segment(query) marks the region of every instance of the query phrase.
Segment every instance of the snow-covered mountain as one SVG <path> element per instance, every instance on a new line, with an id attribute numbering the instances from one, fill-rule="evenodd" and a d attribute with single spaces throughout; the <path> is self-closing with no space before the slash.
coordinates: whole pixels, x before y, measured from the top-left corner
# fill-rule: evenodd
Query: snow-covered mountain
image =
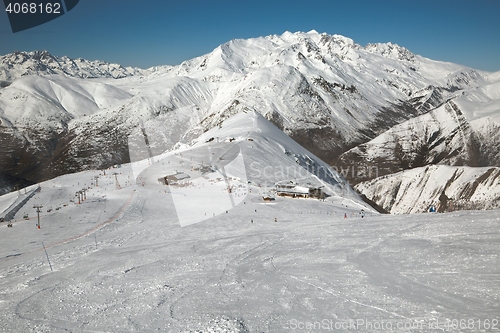
<path id="1" fill-rule="evenodd" d="M 90 80 L 76 79 L 58 75 L 50 76 L 26 76 L 15 81 L 8 87 L 0 90 L 0 152 L 3 156 L 0 160 L 0 178 L 4 177 L 27 183 L 43 179 L 48 179 L 57 175 L 82 169 L 83 165 L 73 164 L 70 160 L 72 155 L 66 151 L 71 145 L 71 138 L 75 136 L 70 129 L 72 123 L 77 119 L 81 119 L 94 114 L 107 107 L 120 105 L 131 97 L 131 94 L 113 86 L 105 83 Z M 57 158 L 57 167 L 49 167 L 53 158 Z M 102 134 L 108 138 L 108 144 L 113 143 L 109 133 Z M 72 148 L 84 154 L 81 146 Z M 98 146 L 99 138 L 95 138 L 97 142 L 92 144 Z M 111 164 L 112 160 L 107 160 L 103 163 Z M 119 147 L 117 154 L 124 149 Z M 94 141 L 94 137 L 86 140 Z"/>
<path id="2" fill-rule="evenodd" d="M 31 75 L 48 75 L 59 74 L 72 77 L 87 78 L 120 78 L 137 75 L 144 75 L 159 69 L 153 68 L 147 70 L 131 67 L 124 67 L 118 64 L 112 64 L 97 60 L 91 61 L 82 58 L 72 59 L 66 56 L 60 57 L 52 55 L 44 49 L 43 51 L 19 52 L 0 56 L 0 81 L 5 85 L 21 77 Z M 168 68 L 168 65 L 163 68 Z"/>
<path id="3" fill-rule="evenodd" d="M 459 95 L 450 99 L 439 107 L 425 114 L 413 118 L 395 126 L 368 142 L 351 149 L 340 156 L 338 163 L 340 167 L 345 167 L 354 161 L 372 171 L 376 168 L 377 176 L 388 174 L 407 169 L 433 164 L 479 166 L 500 166 L 500 80 L 480 87 L 461 91 Z M 354 176 L 348 175 L 351 182 L 356 183 L 373 177 L 366 174 Z"/>
<path id="4" fill-rule="evenodd" d="M 139 129 L 129 137 L 129 145 L 133 178 L 143 185 L 157 185 L 159 180 L 167 176 L 181 174 L 182 179 L 188 179 L 180 186 L 171 188 L 172 197 L 181 225 L 185 226 L 207 219 L 206 211 L 211 211 L 209 215 L 222 213 L 240 203 L 245 198 L 238 192 L 245 192 L 249 184 L 258 187 L 260 194 L 277 197 L 275 184 L 286 184 L 294 194 L 295 188 L 306 191 L 319 189 L 328 199 L 367 211 L 373 211 L 334 169 L 301 146 L 254 110 L 237 114 L 224 121 L 218 126 L 204 133 L 189 144 L 181 144 L 173 151 L 157 155 L 158 147 L 152 147 L 149 142 L 159 142 L 155 138 L 156 132 L 146 127 Z M 196 210 L 190 205 L 186 205 L 186 198 L 190 198 L 189 203 L 196 202 Z"/>
<path id="5" fill-rule="evenodd" d="M 413 54 L 405 48 L 391 43 L 362 46 L 345 37 L 310 31 L 231 41 L 218 47 L 208 54 L 185 62 L 177 66 L 156 68 L 119 79 L 104 78 L 120 75 L 102 75 L 91 80 L 78 78 L 85 75 L 30 75 L 22 77 L 0 91 L 0 120 L 4 129 L 2 133 L 3 151 L 24 157 L 3 162 L 2 169 L 7 176 L 36 181 L 88 168 L 98 168 L 129 161 L 127 136 L 139 127 L 155 129 L 160 133 L 150 145 L 170 149 L 180 142 L 187 143 L 241 111 L 257 111 L 307 149 L 328 163 L 334 163 L 342 152 L 370 140 L 395 125 L 428 112 L 463 93 L 489 86 L 495 92 L 499 75 L 477 71 L 460 65 L 435 61 Z"/>
<path id="6" fill-rule="evenodd" d="M 492 209 L 500 207 L 500 167 L 461 167 L 441 165 L 429 165 L 384 176 L 358 184 L 354 187 L 363 195 L 390 213 L 397 214 L 420 213 L 429 211 L 431 206 L 442 212 L 455 210 L 472 209 Z"/>
<path id="7" fill-rule="evenodd" d="M 484 84 L 489 80 L 476 71 L 453 64 L 437 62 L 415 55 L 404 48 L 394 44 L 372 44 L 362 47 L 344 36 L 312 33 L 286 33 L 280 36 L 271 36 L 246 40 L 235 40 L 217 47 L 212 53 L 186 62 L 173 70 L 171 75 L 183 76 L 206 82 L 232 82 L 231 86 L 224 86 L 224 94 L 217 93 L 206 115 L 211 125 L 216 124 L 221 114 L 234 112 L 246 108 L 257 110 L 301 143 L 330 162 L 334 160 L 334 155 L 372 137 L 379 132 L 442 103 L 455 91 Z"/>

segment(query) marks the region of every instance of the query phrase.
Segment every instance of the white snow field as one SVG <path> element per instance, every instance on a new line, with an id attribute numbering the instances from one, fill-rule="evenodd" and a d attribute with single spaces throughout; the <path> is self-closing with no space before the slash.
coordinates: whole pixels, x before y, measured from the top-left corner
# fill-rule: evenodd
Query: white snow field
<path id="1" fill-rule="evenodd" d="M 272 203 L 263 203 L 256 186 L 235 208 L 199 223 L 181 228 L 170 196 L 163 185 L 128 185 L 126 174 L 117 175 L 122 189 L 116 189 L 112 172 L 101 176 L 98 187 L 92 186 L 82 204 L 68 202 L 74 191 L 98 173 L 91 171 L 62 177 L 43 183 L 41 192 L 26 204 L 31 219 L 27 221 L 17 216 L 11 229 L 0 223 L 0 328 L 7 332 L 317 332 L 325 331 L 374 332 L 493 332 L 499 330 L 500 308 L 499 211 L 465 211 L 442 214 L 418 214 L 403 216 L 368 214 L 361 219 L 358 208 L 346 201 L 348 208 L 332 200 L 278 198 Z M 37 229 L 32 204 L 42 204 L 41 229 Z M 44 208 L 50 206 L 62 208 L 46 213 Z M 53 271 L 49 266 L 42 242 L 46 248 Z"/>
<path id="2" fill-rule="evenodd" d="M 13 227 L 0 222 L 0 330 L 12 332 L 362 332 L 496 332 L 500 327 L 500 216 L 499 211 L 465 211 L 442 214 L 380 215 L 368 208 L 338 174 L 253 111 L 232 117 L 188 146 L 142 161 L 108 170 L 83 172 L 59 177 L 40 184 L 41 190 L 14 216 Z M 261 193 L 268 193 L 270 185 L 287 177 L 302 184 L 321 185 L 328 195 L 325 200 L 277 197 L 266 203 Z M 189 175 L 177 186 L 160 184 L 157 179 L 173 171 Z M 86 188 L 86 199 L 79 204 L 74 193 Z M 34 204 L 43 206 L 38 230 Z M 14 197 L 1 196 L 0 207 L 8 207 Z M 197 162 L 212 167 L 208 173 L 196 171 Z M 236 189 L 228 194 L 228 185 Z"/>

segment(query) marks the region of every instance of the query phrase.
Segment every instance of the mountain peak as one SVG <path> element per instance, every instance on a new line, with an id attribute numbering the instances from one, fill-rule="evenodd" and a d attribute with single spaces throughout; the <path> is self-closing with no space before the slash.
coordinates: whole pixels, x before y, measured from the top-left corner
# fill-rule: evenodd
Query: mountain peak
<path id="1" fill-rule="evenodd" d="M 414 61 L 415 55 L 407 49 L 396 44 L 391 42 L 386 43 L 371 43 L 366 45 L 365 50 L 371 53 L 379 54 L 385 57 L 399 60 Z"/>
<path id="2" fill-rule="evenodd" d="M 306 33 L 309 34 L 320 34 L 315 30 L 313 29 L 308 32 Z"/>

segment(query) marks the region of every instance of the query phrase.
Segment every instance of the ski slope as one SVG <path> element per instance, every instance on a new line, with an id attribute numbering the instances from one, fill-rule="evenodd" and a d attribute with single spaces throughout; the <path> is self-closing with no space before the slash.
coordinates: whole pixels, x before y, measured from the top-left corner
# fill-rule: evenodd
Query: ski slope
<path id="1" fill-rule="evenodd" d="M 263 192 L 268 192 L 278 182 L 285 182 L 308 187 L 319 188 L 332 200 L 340 199 L 349 200 L 351 204 L 367 211 L 372 211 L 371 207 L 366 204 L 334 169 L 297 143 L 257 112 L 240 113 L 223 121 L 216 127 L 203 133 L 196 139 L 181 145 L 176 150 L 156 155 L 154 151 L 168 150 L 168 145 L 162 145 L 162 140 L 156 140 L 158 132 L 155 128 L 145 127 L 139 129 L 129 137 L 129 152 L 132 162 L 131 166 L 134 180 L 144 185 L 157 185 L 162 177 L 181 174 L 185 181 L 171 189 L 171 193 L 179 220 L 183 226 L 199 222 L 226 211 L 241 202 L 246 194 L 250 192 L 247 184 L 253 184 Z M 199 172 L 203 167 L 210 168 L 211 172 Z M 196 211 L 191 207 L 196 202 Z"/>
<path id="2" fill-rule="evenodd" d="M 500 237 L 498 233 L 500 222 L 498 211 L 473 211 L 442 214 L 416 214 L 404 217 L 368 213 L 364 218 L 360 217 L 359 208 L 340 198 L 327 200 L 279 198 L 269 203 L 263 202 L 257 186 L 250 185 L 244 200 L 226 213 L 183 227 L 179 224 L 169 187 L 158 184 L 143 185 L 128 181 L 132 170 L 125 166 L 101 173 L 98 186 L 89 183 L 99 170 L 63 176 L 41 184 L 43 190 L 26 205 L 61 206 L 59 210 L 41 214 L 41 229 L 35 228 L 34 209 L 29 209 L 30 221 L 17 216 L 11 229 L 0 223 L 0 329 L 11 332 L 154 332 L 317 332 L 343 326 L 352 328 L 339 331 L 373 332 L 383 325 L 383 332 L 435 332 L 434 324 L 444 330 L 447 320 L 470 320 L 476 329 L 453 329 L 454 332 L 491 332 L 480 326 L 489 321 L 491 327 L 498 327 L 500 296 L 498 285 Z M 89 185 L 86 200 L 80 204 L 69 201 L 75 190 Z M 41 243 L 45 245 L 52 271 Z M 116 186 L 114 172 L 121 187 Z"/>

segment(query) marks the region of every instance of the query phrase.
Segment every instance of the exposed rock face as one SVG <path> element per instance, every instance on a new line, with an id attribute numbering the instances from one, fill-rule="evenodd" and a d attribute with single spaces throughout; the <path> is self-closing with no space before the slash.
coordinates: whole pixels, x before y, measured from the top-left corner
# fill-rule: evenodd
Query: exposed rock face
<path id="1" fill-rule="evenodd" d="M 355 162 L 366 169 L 376 169 L 376 174 L 346 174 L 347 178 L 354 184 L 377 177 L 408 169 L 437 164 L 457 166 L 470 166 L 477 167 L 496 166 L 500 165 L 500 129 L 499 112 L 495 110 L 495 105 L 500 105 L 497 100 L 487 100 L 483 103 L 471 102 L 469 95 L 462 95 L 425 114 L 411 119 L 393 127 L 367 143 L 362 144 L 342 154 L 335 163 L 343 169 Z M 478 96 L 470 92 L 473 99 Z M 493 105 L 493 112 L 489 111 Z"/>
<path id="2" fill-rule="evenodd" d="M 466 209 L 492 209 L 500 207 L 500 167 L 484 168 L 464 167 L 437 165 L 433 165 L 404 171 L 357 184 L 354 188 L 388 212 L 396 214 L 420 213 L 429 211 L 431 206 L 436 207 L 438 212 Z"/>

